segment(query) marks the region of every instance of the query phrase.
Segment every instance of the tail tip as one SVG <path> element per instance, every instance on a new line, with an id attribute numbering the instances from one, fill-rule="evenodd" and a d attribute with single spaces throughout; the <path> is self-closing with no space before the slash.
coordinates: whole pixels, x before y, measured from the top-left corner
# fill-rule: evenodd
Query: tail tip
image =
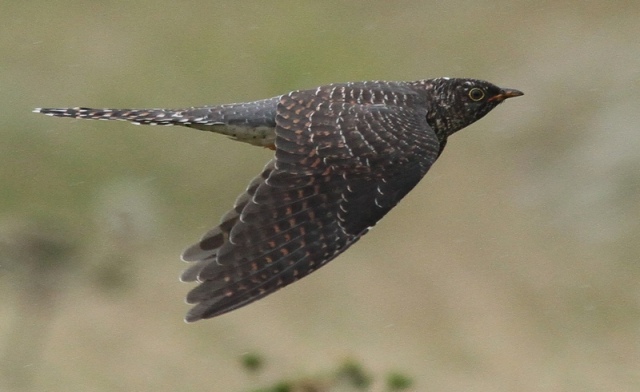
<path id="1" fill-rule="evenodd" d="M 44 108 L 36 108 L 31 111 L 34 113 L 38 113 L 43 114 L 49 116 L 54 116 L 62 114 L 67 111 L 62 109 Z"/>

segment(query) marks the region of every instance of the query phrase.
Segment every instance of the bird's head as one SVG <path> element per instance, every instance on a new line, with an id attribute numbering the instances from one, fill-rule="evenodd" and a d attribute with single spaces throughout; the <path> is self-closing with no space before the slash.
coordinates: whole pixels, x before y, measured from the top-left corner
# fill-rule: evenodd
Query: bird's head
<path id="1" fill-rule="evenodd" d="M 485 81 L 473 79 L 449 78 L 440 78 L 431 80 L 434 97 L 433 105 L 428 115 L 428 122 L 439 135 L 446 137 L 480 119 L 506 99 L 523 95 L 521 91 L 513 89 L 502 88 Z"/>

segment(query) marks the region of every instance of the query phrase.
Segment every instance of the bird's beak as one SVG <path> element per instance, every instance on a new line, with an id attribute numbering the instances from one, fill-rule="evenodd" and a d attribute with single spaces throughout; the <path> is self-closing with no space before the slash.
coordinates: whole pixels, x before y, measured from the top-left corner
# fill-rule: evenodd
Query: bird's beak
<path id="1" fill-rule="evenodd" d="M 504 88 L 506 89 L 502 89 L 500 93 L 494 96 L 489 98 L 488 101 L 494 101 L 501 102 L 508 98 L 510 98 L 524 95 L 524 93 L 518 90 L 512 89 L 508 89 Z"/>

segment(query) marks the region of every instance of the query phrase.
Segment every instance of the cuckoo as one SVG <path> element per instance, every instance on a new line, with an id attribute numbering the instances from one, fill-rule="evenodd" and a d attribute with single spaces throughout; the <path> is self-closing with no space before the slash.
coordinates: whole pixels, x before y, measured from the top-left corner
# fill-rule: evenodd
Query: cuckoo
<path id="1" fill-rule="evenodd" d="M 145 125 L 177 125 L 224 134 L 234 139 L 275 150 L 275 156 L 237 199 L 232 209 L 222 217 L 220 223 L 182 253 L 182 259 L 193 264 L 181 274 L 181 281 L 199 283 L 187 295 L 187 302 L 194 305 L 184 319 L 189 322 L 221 315 L 262 298 L 318 269 L 343 252 L 365 234 L 417 184 L 441 154 L 449 136 L 483 117 L 506 99 L 523 95 L 519 90 L 502 88 L 482 80 L 457 78 L 437 78 L 407 82 L 374 81 L 331 84 L 308 90 L 300 90 L 254 102 L 175 109 L 147 109 L 39 108 L 34 111 L 51 116 L 103 120 L 122 120 Z"/>

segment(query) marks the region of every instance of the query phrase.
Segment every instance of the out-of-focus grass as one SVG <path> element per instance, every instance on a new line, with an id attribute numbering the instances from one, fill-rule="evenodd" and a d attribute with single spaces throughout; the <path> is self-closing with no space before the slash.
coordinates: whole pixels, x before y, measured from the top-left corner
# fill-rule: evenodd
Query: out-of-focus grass
<path id="1" fill-rule="evenodd" d="M 236 362 L 239 354 L 255 349 L 271 358 L 263 378 L 275 381 L 326 368 L 345 356 L 361 357 L 376 375 L 395 368 L 412 375 L 416 390 L 535 391 L 638 390 L 640 356 L 638 283 L 640 274 L 638 181 L 640 48 L 638 44 L 640 7 L 630 2 L 512 2 L 505 6 L 492 2 L 319 3 L 263 2 L 172 2 L 99 3 L 61 2 L 4 3 L 0 15 L 0 102 L 4 115 L 0 117 L 0 218 L 4 222 L 53 220 L 66 229 L 78 262 L 68 272 L 42 327 L 42 338 L 29 363 L 5 354 L 16 324 L 30 320 L 20 303 L 31 280 L 58 279 L 50 273 L 16 274 L 0 259 L 0 358 L 3 367 L 27 369 L 33 390 L 240 390 L 251 387 Z M 177 282 L 179 252 L 214 224 L 272 153 L 189 129 L 53 119 L 29 113 L 38 106 L 180 107 L 257 99 L 334 81 L 374 79 L 413 79 L 437 76 L 469 76 L 524 90 L 525 96 L 504 104 L 485 119 L 451 138 L 444 155 L 417 189 L 355 247 L 322 270 L 271 297 L 220 318 L 187 326 L 181 320 L 187 307 L 180 301 L 190 286 Z"/>

